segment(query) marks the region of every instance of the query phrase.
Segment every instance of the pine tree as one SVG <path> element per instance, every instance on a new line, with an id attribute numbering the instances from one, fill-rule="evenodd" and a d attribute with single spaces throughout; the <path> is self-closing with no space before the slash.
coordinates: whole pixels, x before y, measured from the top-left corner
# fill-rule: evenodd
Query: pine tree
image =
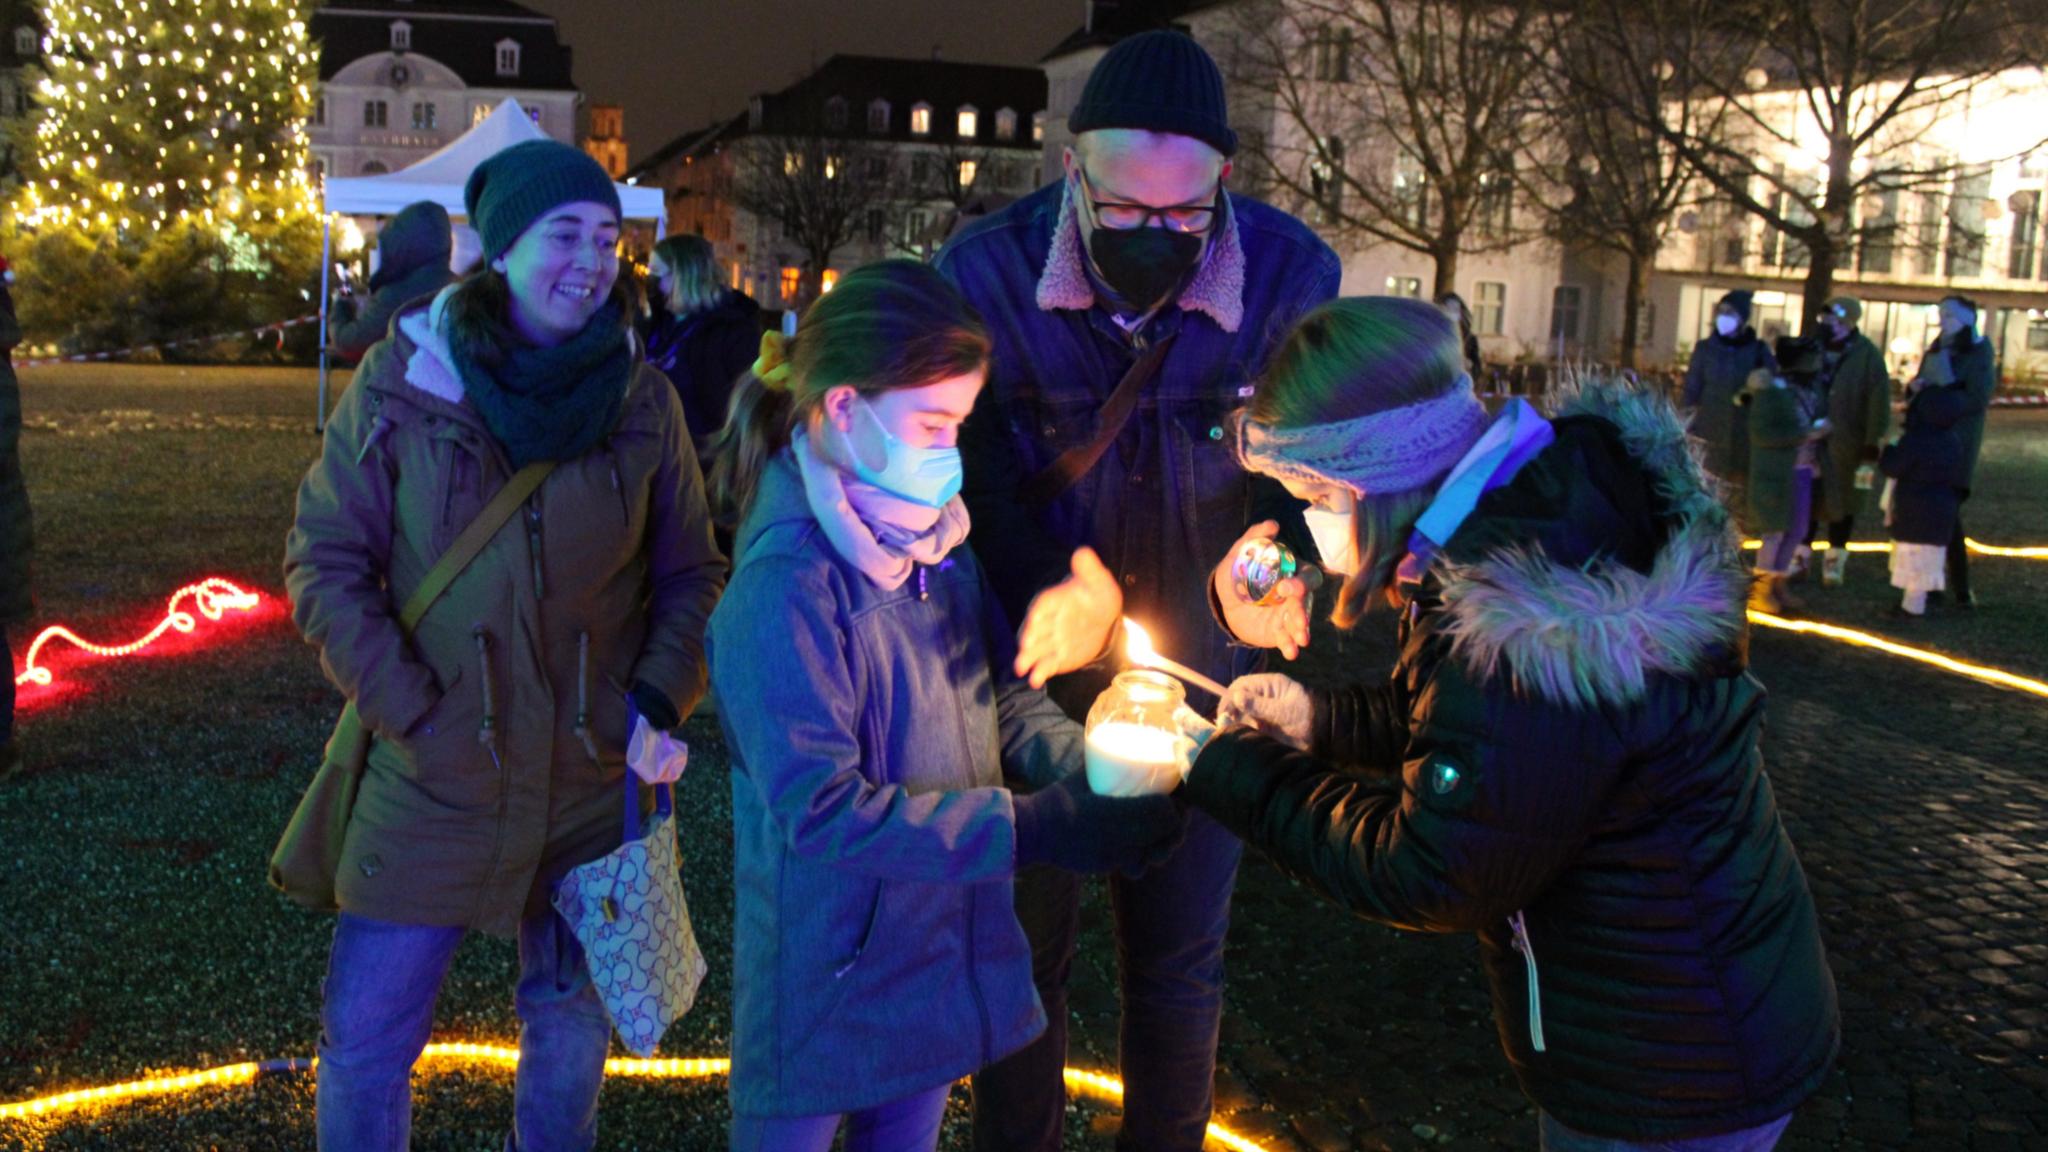
<path id="1" fill-rule="evenodd" d="M 308 307 L 303 292 L 318 261 L 318 208 L 304 130 L 316 65 L 301 0 L 47 0 L 46 77 L 37 94 L 41 111 L 23 148 L 30 157 L 11 206 L 14 225 L 30 236 L 20 264 L 22 318 L 32 337 L 78 349 L 174 339 L 286 319 Z"/>

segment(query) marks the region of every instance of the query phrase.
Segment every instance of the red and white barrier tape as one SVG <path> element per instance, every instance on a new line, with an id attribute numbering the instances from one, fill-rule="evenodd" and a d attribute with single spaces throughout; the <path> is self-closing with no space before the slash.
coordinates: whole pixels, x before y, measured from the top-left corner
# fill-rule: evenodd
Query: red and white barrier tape
<path id="1" fill-rule="evenodd" d="M 318 313 L 261 326 L 248 330 L 186 339 L 164 343 L 142 345 L 118 350 L 16 361 L 16 368 L 43 366 L 55 364 L 104 361 L 123 357 L 144 351 L 173 349 L 190 345 L 207 343 L 242 336 L 251 336 L 319 322 Z"/>

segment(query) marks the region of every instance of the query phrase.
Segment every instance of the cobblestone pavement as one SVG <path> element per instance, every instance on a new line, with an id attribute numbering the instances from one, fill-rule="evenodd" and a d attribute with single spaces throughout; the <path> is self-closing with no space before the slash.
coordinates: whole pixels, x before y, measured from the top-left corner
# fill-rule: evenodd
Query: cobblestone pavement
<path id="1" fill-rule="evenodd" d="M 1845 1043 L 1835 1071 L 1787 1132 L 1785 1152 L 1819 1149 L 2028 1149 L 2048 1147 L 2048 739 L 2048 703 L 1806 637 L 1764 633 L 1754 640 L 1755 670 L 1772 691 L 1765 753 L 1777 799 L 1814 891 L 1841 997 Z M 1534 1148 L 1536 1119 L 1501 1055 L 1472 939 L 1402 934 L 1346 918 L 1252 857 L 1239 878 L 1217 1094 L 1219 1120 L 1275 1149 Z M 1077 1050 L 1098 1067 L 1115 1063 L 1114 951 L 1100 894 L 1090 904 L 1075 999 Z M 1306 679 L 1327 679 L 1339 668 L 1385 668 L 1391 647 L 1353 640 L 1341 654 L 1322 636 L 1320 664 L 1300 670 Z M 1091 1116 L 1089 1147 L 1108 1147 L 1115 1116 Z"/>

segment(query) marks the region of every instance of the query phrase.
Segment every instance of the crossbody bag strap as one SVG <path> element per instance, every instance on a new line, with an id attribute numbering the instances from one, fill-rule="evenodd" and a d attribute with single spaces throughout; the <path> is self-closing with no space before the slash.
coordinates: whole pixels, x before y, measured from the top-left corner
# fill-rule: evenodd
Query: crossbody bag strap
<path id="1" fill-rule="evenodd" d="M 398 621 L 401 630 L 409 636 L 429 608 L 475 558 L 498 531 L 533 493 L 557 464 L 553 461 L 539 461 L 520 469 L 469 524 L 435 563 L 401 609 Z"/>
<path id="2" fill-rule="evenodd" d="M 1020 490 L 1020 497 L 1026 505 L 1043 508 L 1063 494 L 1091 470 L 1120 435 L 1135 408 L 1140 392 L 1157 372 L 1177 332 L 1156 341 L 1127 371 L 1098 413 L 1098 429 L 1090 442 L 1065 450 L 1042 470 L 1025 481 Z"/>

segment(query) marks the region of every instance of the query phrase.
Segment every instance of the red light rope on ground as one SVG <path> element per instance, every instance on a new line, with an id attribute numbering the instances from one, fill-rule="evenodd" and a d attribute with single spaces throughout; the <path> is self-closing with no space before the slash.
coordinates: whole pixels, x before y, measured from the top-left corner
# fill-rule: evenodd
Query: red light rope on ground
<path id="1" fill-rule="evenodd" d="M 211 1087 L 246 1085 L 265 1075 L 297 1073 L 312 1069 L 315 1061 L 299 1058 L 235 1064 L 180 1074 L 83 1089 L 12 1103 L 0 1104 L 0 1121 L 54 1116 L 127 1099 L 188 1094 Z M 647 1079 L 702 1079 L 728 1075 L 731 1065 L 728 1059 L 639 1059 L 611 1058 L 605 1062 L 607 1076 Z M 479 1061 L 513 1069 L 518 1064 L 518 1049 L 509 1046 L 468 1043 L 437 1043 L 428 1045 L 420 1057 L 423 1063 L 456 1060 Z M 1124 1088 L 1117 1077 L 1067 1067 L 1063 1078 L 1071 1090 L 1121 1107 Z M 1212 1121 L 1206 1132 L 1207 1141 L 1235 1152 L 1267 1152 L 1264 1145 Z"/>
<path id="2" fill-rule="evenodd" d="M 182 602 L 191 599 L 198 614 L 210 621 L 219 621 L 227 611 L 250 611 L 259 603 L 260 597 L 223 579 L 209 578 L 178 590 L 170 599 L 164 619 L 139 640 L 121 646 L 103 646 L 88 642 L 64 626 L 54 625 L 41 632 L 28 648 L 22 672 L 14 678 L 17 685 L 49 685 L 53 679 L 52 672 L 36 663 L 45 644 L 61 639 L 86 653 L 105 658 L 125 657 L 146 648 L 169 631 L 191 633 L 198 624 L 192 612 L 179 609 Z"/>

